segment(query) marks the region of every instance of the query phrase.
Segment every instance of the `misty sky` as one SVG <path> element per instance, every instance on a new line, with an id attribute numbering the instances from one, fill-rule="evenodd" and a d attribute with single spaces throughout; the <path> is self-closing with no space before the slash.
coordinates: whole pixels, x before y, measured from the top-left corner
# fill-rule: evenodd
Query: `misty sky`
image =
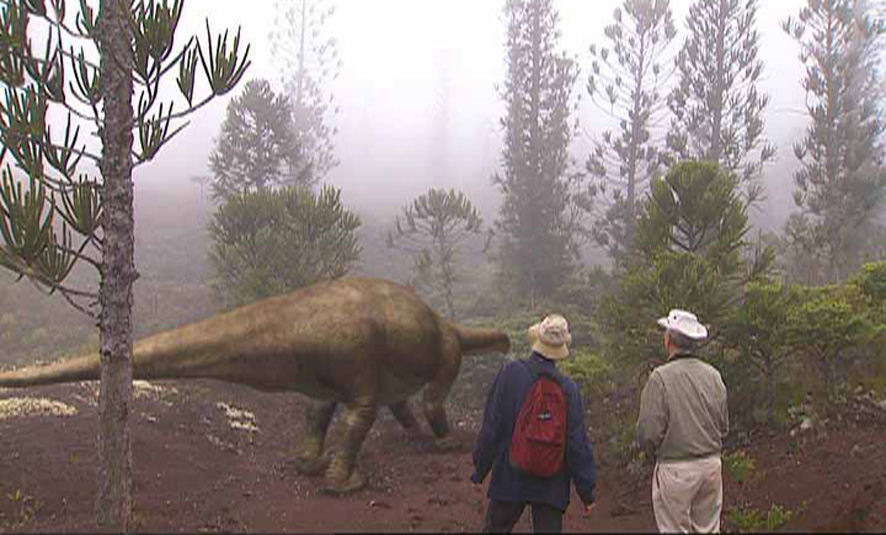
<path id="1" fill-rule="evenodd" d="M 336 0 L 337 10 L 327 29 L 338 39 L 343 68 L 333 90 L 341 107 L 335 144 L 341 165 L 332 172 L 327 181 L 343 189 L 343 201 L 352 206 L 389 214 L 432 185 L 461 188 L 477 200 L 487 222 L 494 218 L 499 196 L 489 181 L 499 161 L 502 137 L 498 122 L 504 110 L 494 86 L 504 79 L 504 26 L 501 10 L 504 0 Z M 761 88 L 771 96 L 765 131 L 779 149 L 779 174 L 768 179 L 770 194 L 767 210 L 780 203 L 793 210 L 790 192 L 794 186 L 783 164 L 795 165 L 791 145 L 799 139 L 804 128 L 802 74 L 795 43 L 779 28 L 780 21 L 796 12 L 805 0 L 763 0 L 758 14 L 762 59 L 766 62 Z M 180 30 L 183 35 L 199 31 L 204 35 L 204 18 L 208 13 L 214 31 L 242 25 L 243 38 L 251 44 L 253 65 L 246 77 L 265 77 L 277 84 L 280 72 L 271 62 L 268 35 L 275 13 L 273 0 L 187 0 Z M 164 148 L 157 161 L 137 171 L 136 180 L 144 188 L 165 187 L 174 182 L 187 183 L 190 176 L 208 173 L 207 159 L 220 126 L 229 97 L 202 109 L 176 143 Z M 602 44 L 603 27 L 610 22 L 618 0 L 559 0 L 563 48 L 577 56 L 582 73 L 574 91 L 583 93 L 590 63 L 589 44 Z M 580 118 L 583 133 L 572 147 L 579 164 L 584 161 L 592 135 L 599 134 L 608 124 L 584 94 Z M 678 31 L 682 31 L 690 0 L 671 0 Z M 441 93 L 448 92 L 448 113 L 440 112 Z"/>

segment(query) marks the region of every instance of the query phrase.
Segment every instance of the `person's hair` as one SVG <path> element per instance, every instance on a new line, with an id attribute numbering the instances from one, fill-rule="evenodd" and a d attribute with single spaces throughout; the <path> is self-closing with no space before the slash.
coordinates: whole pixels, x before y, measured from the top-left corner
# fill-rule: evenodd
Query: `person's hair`
<path id="1" fill-rule="evenodd" d="M 669 328 L 668 332 L 671 343 L 680 351 L 693 352 L 697 347 L 697 342 L 682 333 Z"/>

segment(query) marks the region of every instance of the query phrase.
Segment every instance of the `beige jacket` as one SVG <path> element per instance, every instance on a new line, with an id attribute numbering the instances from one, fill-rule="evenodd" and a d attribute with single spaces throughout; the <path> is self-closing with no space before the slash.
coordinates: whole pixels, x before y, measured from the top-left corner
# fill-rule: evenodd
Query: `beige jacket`
<path id="1" fill-rule="evenodd" d="M 645 451 L 654 453 L 659 461 L 668 460 L 687 460 L 719 454 L 728 431 L 727 391 L 720 374 L 714 367 L 692 356 L 678 355 L 653 371 L 642 392 L 639 416 L 636 429 L 639 445 Z"/>

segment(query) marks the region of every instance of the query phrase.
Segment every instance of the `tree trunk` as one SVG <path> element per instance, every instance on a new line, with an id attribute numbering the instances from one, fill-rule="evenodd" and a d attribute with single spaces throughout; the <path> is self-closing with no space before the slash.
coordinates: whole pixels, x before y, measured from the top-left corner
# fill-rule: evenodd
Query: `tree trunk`
<path id="1" fill-rule="evenodd" d="M 302 117 L 304 105 L 304 95 L 305 63 L 306 49 L 305 40 L 307 8 L 307 0 L 301 0 L 299 45 L 297 74 L 296 99 L 293 107 L 300 121 Z"/>
<path id="2" fill-rule="evenodd" d="M 646 34 L 640 36 L 640 50 L 638 56 L 638 64 L 636 73 L 630 132 L 627 193 L 628 215 L 627 219 L 630 230 L 630 242 L 624 246 L 629 247 L 633 239 L 633 229 L 636 222 L 635 210 L 637 201 L 637 170 L 640 133 L 646 125 L 646 119 L 641 119 L 643 115 L 643 79 L 646 61 Z"/>
<path id="3" fill-rule="evenodd" d="M 524 254 L 532 248 L 534 239 L 541 239 L 548 242 L 553 238 L 549 230 L 550 222 L 540 218 L 542 196 L 538 193 L 545 186 L 542 174 L 542 151 L 545 149 L 540 115 L 541 105 L 543 51 L 542 46 L 543 35 L 541 22 L 542 8 L 539 4 L 530 2 L 526 4 L 530 11 L 531 37 L 529 54 L 530 60 L 530 80 L 529 95 L 530 99 L 528 143 L 529 155 L 526 162 L 530 174 L 524 179 L 529 182 L 527 186 L 529 209 L 529 217 L 523 221 L 524 229 L 528 226 L 541 227 L 539 231 L 521 232 L 520 238 L 520 247 Z M 531 257 L 529 268 L 529 282 L 530 300 L 533 310 L 536 296 L 544 295 L 543 281 L 550 272 L 541 267 L 538 259 Z"/>
<path id="4" fill-rule="evenodd" d="M 726 53 L 725 44 L 727 1 L 721 0 L 718 14 L 716 42 L 716 78 L 713 82 L 715 95 L 712 122 L 712 127 L 708 159 L 719 164 L 721 163 L 722 151 L 721 137 L 722 133 L 722 118 L 724 103 L 725 79 L 724 66 Z"/>
<path id="5" fill-rule="evenodd" d="M 774 410 L 775 386 L 775 371 L 770 367 L 766 374 L 767 400 L 767 423 L 770 428 L 773 428 L 775 423 Z"/>
<path id="6" fill-rule="evenodd" d="M 132 181 L 133 112 L 131 103 L 133 91 L 129 28 L 121 10 L 121 3 L 112 0 L 101 3 L 97 32 L 100 52 L 100 68 L 103 84 L 103 118 L 101 130 L 102 152 L 99 168 L 103 179 L 103 212 L 102 219 L 103 245 L 102 268 L 99 297 L 101 307 L 100 326 L 101 375 L 99 405 L 98 468 L 99 488 L 96 514 L 97 524 L 108 531 L 128 532 L 132 508 L 132 470 L 130 418 L 132 402 L 132 285 L 137 276 L 134 264 L 133 186 Z"/>

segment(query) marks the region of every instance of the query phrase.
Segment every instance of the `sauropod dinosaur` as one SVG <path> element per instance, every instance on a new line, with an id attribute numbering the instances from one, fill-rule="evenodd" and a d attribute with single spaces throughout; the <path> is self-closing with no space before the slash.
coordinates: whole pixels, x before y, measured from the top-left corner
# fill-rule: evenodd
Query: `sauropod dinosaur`
<path id="1" fill-rule="evenodd" d="M 369 278 L 349 278 L 311 286 L 261 301 L 138 341 L 133 349 L 133 375 L 135 379 L 208 378 L 243 384 L 264 391 L 299 391 L 315 399 L 307 410 L 307 423 L 295 464 L 302 473 L 318 473 L 326 468 L 325 489 L 339 494 L 359 489 L 366 482 L 355 466 L 358 452 L 375 419 L 378 405 L 387 405 L 404 428 L 415 431 L 418 425 L 407 404 L 408 398 L 423 388 L 423 410 L 439 446 L 445 448 L 454 445 L 443 403 L 458 374 L 463 355 L 493 350 L 508 353 L 511 342 L 502 331 L 454 325 L 433 311 L 411 289 L 391 282 Z M 98 353 L 39 366 L 0 373 L 0 387 L 20 387 L 100 379 Z M 342 440 L 327 466 L 324 448 L 326 432 L 338 402 L 346 407 Z"/>

